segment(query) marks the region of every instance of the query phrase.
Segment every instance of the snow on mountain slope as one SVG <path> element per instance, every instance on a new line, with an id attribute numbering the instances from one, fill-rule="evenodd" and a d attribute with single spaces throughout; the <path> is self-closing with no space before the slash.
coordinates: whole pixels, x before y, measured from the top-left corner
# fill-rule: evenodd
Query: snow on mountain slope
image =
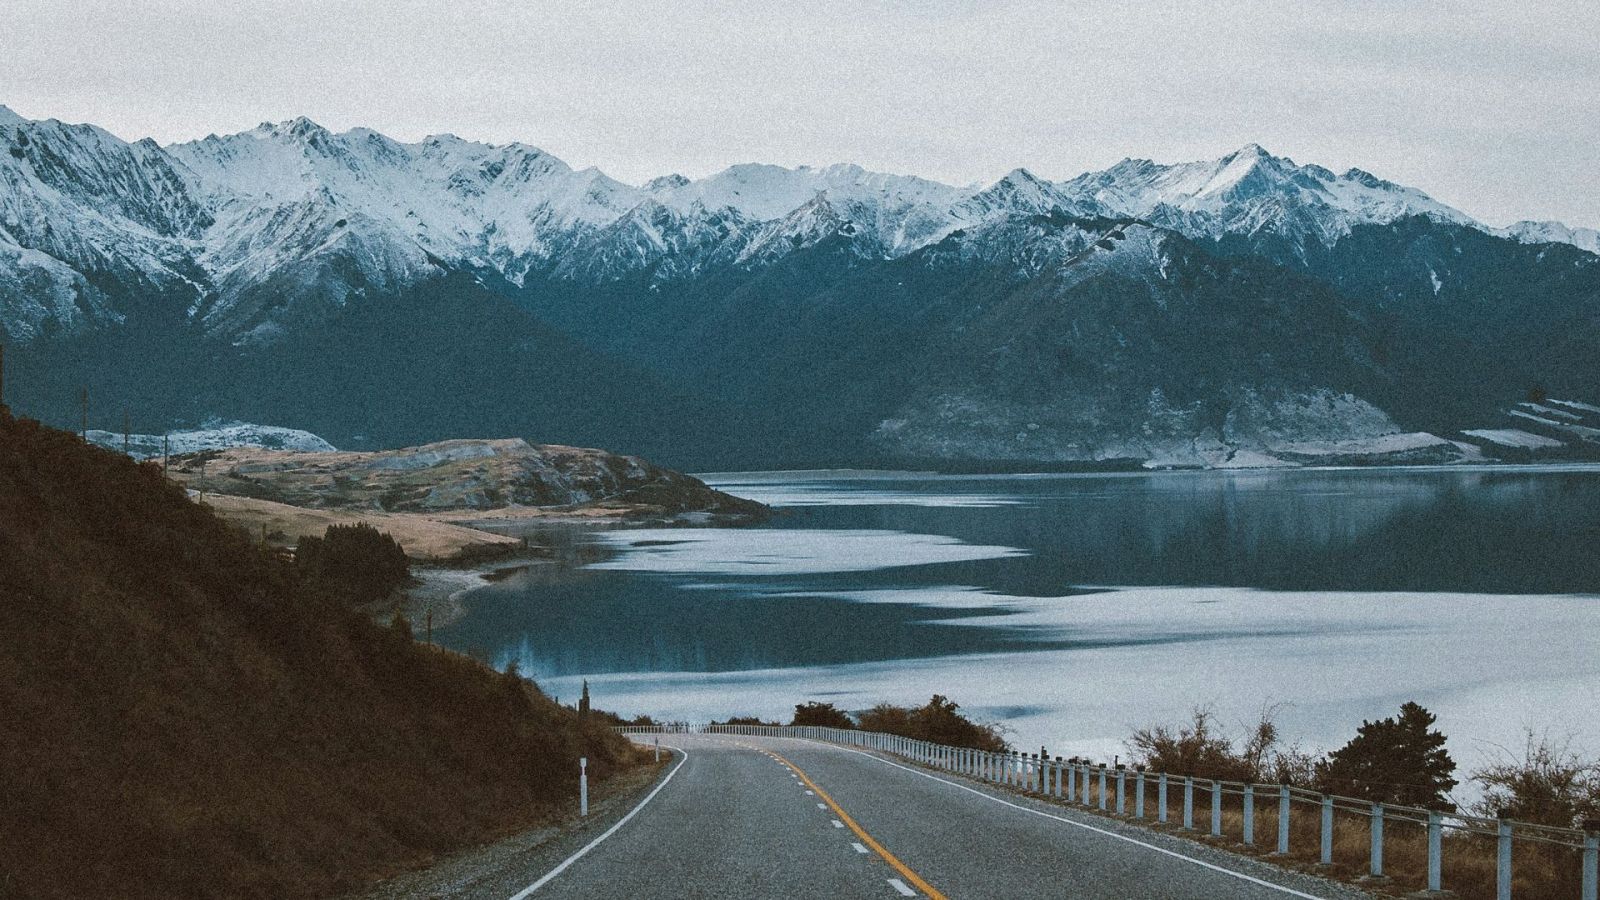
<path id="1" fill-rule="evenodd" d="M 1497 233 L 1524 243 L 1564 243 L 1572 245 L 1591 253 L 1600 254 L 1600 230 L 1585 228 L 1573 228 L 1558 222 L 1548 221 L 1525 221 L 1518 222 L 1507 228 L 1498 230 Z"/>
<path id="2" fill-rule="evenodd" d="M 1339 176 L 1317 165 L 1298 166 L 1288 158 L 1275 156 L 1251 143 L 1217 160 L 1167 165 L 1131 158 L 1103 171 L 1087 173 L 1060 185 L 1063 191 L 1083 204 L 1097 206 L 1108 214 L 1138 217 L 1177 229 L 1189 236 L 1217 238 L 1229 234 L 1252 236 L 1263 232 L 1331 245 L 1357 224 L 1386 223 L 1412 214 L 1483 228 L 1469 217 L 1413 189 L 1388 182 L 1354 168 Z"/>
<path id="3" fill-rule="evenodd" d="M 193 176 L 150 140 L 129 144 L 94 126 L 25 120 L 0 106 L 0 236 L 0 285 L 7 286 L 0 307 L 17 312 L 0 319 L 0 325 L 14 335 L 32 335 L 47 319 L 70 329 L 87 321 L 116 321 L 119 317 L 107 308 L 104 293 L 106 280 L 135 284 L 143 293 L 176 291 L 191 297 L 203 290 L 204 274 L 192 262 L 197 240 L 212 223 L 208 208 L 194 198 Z"/>
<path id="4" fill-rule="evenodd" d="M 746 218 L 765 223 L 782 219 L 812 202 L 819 195 L 825 196 L 830 207 L 846 215 L 888 253 L 896 256 L 942 237 L 955 223 L 951 210 L 968 196 L 965 190 L 917 177 L 870 172 L 857 165 L 841 164 L 818 169 L 807 166 L 790 169 L 772 165 L 746 164 L 734 166 L 699 181 L 676 181 L 656 186 L 654 193 L 665 204 L 683 210 L 696 203 L 710 209 L 730 208 Z"/>
<path id="5" fill-rule="evenodd" d="M 130 456 L 137 459 L 157 458 L 168 452 L 173 456 L 234 447 L 249 447 L 306 452 L 335 452 L 333 445 L 315 434 L 297 429 L 238 422 L 209 424 L 203 429 L 172 432 L 168 434 L 124 434 L 92 429 L 86 433 L 90 443 L 121 451 L 126 445 Z"/>
<path id="6" fill-rule="evenodd" d="M 127 143 L 94 126 L 27 120 L 0 106 L 0 327 L 16 339 L 122 321 L 131 305 L 164 304 L 234 342 L 270 341 L 290 322 L 315 322 L 354 299 L 384 293 L 458 268 L 496 274 L 519 286 L 535 275 L 591 282 L 687 278 L 720 266 L 759 267 L 835 236 L 862 258 L 895 258 L 934 244 L 961 230 L 986 233 L 963 251 L 1012 256 L 1020 268 L 1039 270 L 1083 249 L 1076 237 L 1040 236 L 1028 217 L 1136 218 L 1195 237 L 1285 238 L 1291 248 L 1333 243 L 1355 226 L 1417 215 L 1489 230 L 1420 192 L 1353 169 L 1342 175 L 1273 155 L 1253 144 L 1214 160 L 1167 165 L 1136 159 L 1055 184 L 1019 168 L 990 185 L 961 187 L 842 164 L 818 168 L 744 164 L 696 180 L 666 175 L 637 188 L 523 144 L 493 145 L 440 134 L 407 144 L 361 127 L 336 134 L 304 118 L 162 148 L 149 140 Z M 1555 240 L 1600 252 L 1600 233 L 1549 223 L 1521 223 L 1498 234 L 1527 242 Z"/>

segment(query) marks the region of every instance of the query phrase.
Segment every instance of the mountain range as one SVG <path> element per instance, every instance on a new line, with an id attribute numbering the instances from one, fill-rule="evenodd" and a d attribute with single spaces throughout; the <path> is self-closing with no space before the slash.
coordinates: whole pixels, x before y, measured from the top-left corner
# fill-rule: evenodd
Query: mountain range
<path id="1" fill-rule="evenodd" d="M 443 134 L 407 144 L 363 128 L 336 134 L 304 118 L 171 146 L 124 141 L 95 126 L 26 120 L 0 106 L 0 336 L 8 345 L 7 400 L 46 421 L 77 422 L 78 386 L 89 387 L 92 419 L 109 426 L 127 412 L 146 433 L 217 417 L 302 427 L 352 450 L 461 437 L 510 436 L 639 452 L 683 468 L 922 463 L 980 467 L 1050 464 L 1230 465 L 1305 462 L 1319 446 L 1341 459 L 1445 461 L 1473 452 L 1460 432 L 1493 426 L 1504 408 L 1546 392 L 1592 402 L 1600 396 L 1600 233 L 1542 221 L 1493 229 L 1421 192 L 1353 168 L 1340 174 L 1246 146 L 1217 159 L 1172 165 L 1132 159 L 1061 182 L 1016 169 L 990 185 L 957 186 L 841 165 L 822 168 L 738 165 L 699 180 L 670 175 L 633 186 L 523 144 L 482 144 Z"/>

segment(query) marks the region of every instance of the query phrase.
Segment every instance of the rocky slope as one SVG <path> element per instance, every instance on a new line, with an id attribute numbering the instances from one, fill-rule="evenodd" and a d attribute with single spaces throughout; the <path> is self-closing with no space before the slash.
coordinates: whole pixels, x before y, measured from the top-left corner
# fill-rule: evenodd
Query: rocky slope
<path id="1" fill-rule="evenodd" d="M 763 512 L 761 505 L 712 490 L 697 479 L 659 467 L 638 458 L 589 449 L 530 444 L 520 439 L 454 440 L 397 450 L 373 452 L 301 452 L 238 446 L 189 456 L 174 462 L 173 474 L 194 489 L 273 501 L 299 507 L 425 513 L 604 506 L 635 509 L 642 514 L 686 514 L 751 515 Z"/>

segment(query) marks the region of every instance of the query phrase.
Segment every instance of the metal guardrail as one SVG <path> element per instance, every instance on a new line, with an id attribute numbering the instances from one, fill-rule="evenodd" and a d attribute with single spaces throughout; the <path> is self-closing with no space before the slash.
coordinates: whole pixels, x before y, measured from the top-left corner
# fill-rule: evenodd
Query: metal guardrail
<path id="1" fill-rule="evenodd" d="M 1370 839 L 1368 880 L 1384 880 L 1385 830 L 1392 825 L 1423 827 L 1427 834 L 1427 891 L 1442 892 L 1444 835 L 1449 832 L 1495 840 L 1496 900 L 1512 900 L 1513 845 L 1524 842 L 1569 848 L 1579 855 L 1581 870 L 1580 900 L 1600 900 L 1600 827 L 1589 831 L 1365 801 L 1282 784 L 1260 784 L 1177 776 L 1079 759 L 1017 752 L 998 753 L 931 743 L 886 733 L 813 726 L 705 725 L 679 723 L 656 726 L 620 726 L 615 730 L 626 735 L 693 733 L 795 738 L 858 747 L 896 756 L 930 767 L 1147 823 L 1147 799 L 1154 792 L 1155 823 L 1170 824 L 1172 794 L 1181 790 L 1181 830 L 1195 831 L 1196 793 L 1209 793 L 1209 836 L 1222 837 L 1225 797 L 1238 797 L 1243 845 L 1257 846 L 1257 807 L 1264 802 L 1277 804 L 1275 856 L 1289 856 L 1293 811 L 1297 804 L 1318 811 L 1319 863 L 1332 866 L 1337 813 L 1366 817 Z"/>

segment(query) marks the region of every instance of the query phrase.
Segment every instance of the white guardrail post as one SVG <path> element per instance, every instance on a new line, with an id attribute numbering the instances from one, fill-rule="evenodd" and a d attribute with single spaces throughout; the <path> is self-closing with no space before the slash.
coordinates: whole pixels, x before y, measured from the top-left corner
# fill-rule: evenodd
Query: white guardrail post
<path id="1" fill-rule="evenodd" d="M 1286 783 L 1280 785 L 1278 811 L 1277 855 L 1286 856 L 1289 852 L 1290 821 L 1291 809 L 1291 797 L 1290 786 Z"/>
<path id="2" fill-rule="evenodd" d="M 1600 900 L 1600 819 L 1585 821 L 1584 826 L 1585 834 L 1583 839 L 1582 864 L 1581 900 Z"/>
<path id="3" fill-rule="evenodd" d="M 1116 768 L 1116 812 L 1119 817 L 1125 817 L 1127 812 L 1126 781 L 1126 767 L 1119 763 Z"/>
<path id="4" fill-rule="evenodd" d="M 1185 776 L 1184 783 L 1183 810 L 1183 830 L 1193 830 L 1194 786 L 1193 776 Z"/>
<path id="5" fill-rule="evenodd" d="M 1145 804 L 1146 774 L 1143 766 L 1139 766 L 1136 774 L 1135 795 L 1135 818 L 1143 820 L 1145 816 Z"/>
<path id="6" fill-rule="evenodd" d="M 1222 837 L 1222 784 L 1219 780 L 1211 779 L 1211 836 Z"/>
<path id="7" fill-rule="evenodd" d="M 1383 879 L 1384 823 L 1384 805 L 1380 803 L 1373 803 L 1370 810 L 1370 855 L 1369 878 L 1376 879 Z"/>
<path id="8" fill-rule="evenodd" d="M 1243 843 L 1247 846 L 1254 846 L 1255 817 L 1254 788 L 1252 784 L 1246 783 L 1243 788 Z"/>
<path id="9" fill-rule="evenodd" d="M 580 760 L 580 816 L 588 816 L 588 793 L 587 758 L 583 756 Z"/>
<path id="10" fill-rule="evenodd" d="M 1432 892 L 1442 892 L 1442 841 L 1443 817 L 1441 813 L 1435 811 L 1428 814 L 1427 831 L 1427 891 Z"/>
<path id="11" fill-rule="evenodd" d="M 1511 823 L 1504 819 L 1498 821 L 1498 836 L 1496 878 L 1497 885 L 1496 896 L 1497 900 L 1512 900 L 1512 850 L 1513 832 Z"/>
<path id="12" fill-rule="evenodd" d="M 1098 809 L 1102 811 L 1106 811 L 1108 807 L 1107 800 L 1107 765 L 1101 762 L 1098 766 Z"/>
<path id="13" fill-rule="evenodd" d="M 1333 835 L 1334 825 L 1334 803 L 1332 795 L 1322 795 L 1322 801 L 1320 831 L 1320 865 L 1331 866 L 1332 862 Z"/>
<path id="14" fill-rule="evenodd" d="M 1159 824 L 1167 824 L 1169 819 L 1168 798 L 1168 775 L 1164 772 L 1158 775 L 1157 820 Z"/>

